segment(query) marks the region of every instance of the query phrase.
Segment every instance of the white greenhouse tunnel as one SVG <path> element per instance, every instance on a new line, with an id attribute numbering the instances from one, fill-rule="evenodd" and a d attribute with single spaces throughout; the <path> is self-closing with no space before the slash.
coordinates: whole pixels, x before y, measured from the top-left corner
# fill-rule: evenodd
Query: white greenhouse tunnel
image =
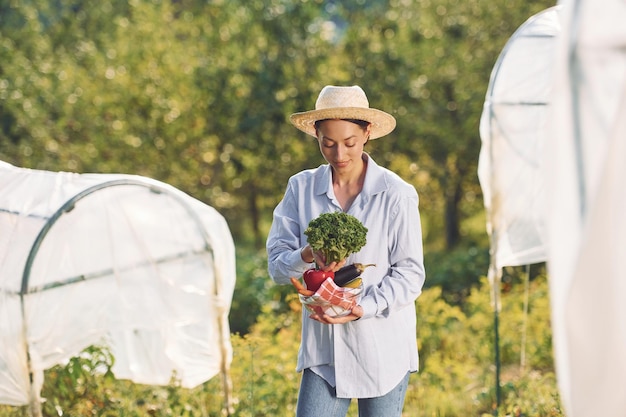
<path id="1" fill-rule="evenodd" d="M 23 169 L 0 161 L 0 321 L 2 342 L 0 346 L 0 403 L 18 406 L 30 404 L 33 415 L 40 415 L 40 394 L 45 370 L 65 362 L 90 346 L 107 345 L 115 358 L 113 369 L 115 377 L 152 385 L 168 385 L 174 373 L 183 387 L 194 387 L 220 374 L 227 382 L 232 355 L 228 317 L 236 278 L 234 243 L 225 219 L 214 209 L 168 185 L 145 177 L 107 174 L 80 174 Z M 230 396 L 225 382 L 225 401 Z"/>
<path id="2" fill-rule="evenodd" d="M 626 2 L 617 0 L 568 0 L 531 18 L 511 37 L 493 71 L 481 121 L 482 146 L 479 164 L 479 176 L 484 192 L 488 232 L 492 240 L 490 276 L 496 288 L 503 267 L 546 262 L 549 274 L 554 354 L 561 399 L 567 417 L 625 416 L 626 352 L 626 274 L 620 264 L 626 250 L 626 132 Z"/>

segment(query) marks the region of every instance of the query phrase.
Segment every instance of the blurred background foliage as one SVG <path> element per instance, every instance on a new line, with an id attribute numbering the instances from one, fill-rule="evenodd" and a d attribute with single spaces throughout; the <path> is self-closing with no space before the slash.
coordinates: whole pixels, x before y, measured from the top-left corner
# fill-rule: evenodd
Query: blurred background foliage
<path id="1" fill-rule="evenodd" d="M 422 408 L 435 398 L 445 402 L 455 395 L 467 401 L 464 414 L 491 405 L 493 330 L 488 287 L 484 280 L 489 259 L 482 196 L 476 173 L 480 146 L 478 127 L 491 70 L 510 35 L 531 16 L 556 4 L 547 0 L 355 0 L 347 1 L 295 0 L 0 0 L 0 160 L 22 167 L 59 171 L 139 174 L 169 183 L 219 210 L 226 217 L 236 242 L 238 280 L 230 318 L 238 356 L 253 349 L 255 360 L 288 365 L 259 375 L 240 376 L 250 389 L 249 398 L 272 396 L 263 389 L 276 390 L 278 384 L 264 385 L 267 380 L 287 378 L 281 400 L 292 403 L 297 377 L 293 371 L 298 335 L 291 288 L 275 286 L 267 276 L 264 243 L 274 207 L 281 198 L 289 175 L 324 163 L 315 141 L 289 125 L 288 114 L 313 108 L 318 93 L 325 84 L 363 86 L 372 106 L 391 112 L 399 124 L 390 136 L 368 143 L 367 149 L 377 162 L 392 169 L 415 186 L 420 196 L 427 274 L 427 290 L 418 301 L 423 369 L 413 393 Z M 555 393 L 549 338 L 549 309 L 545 306 L 530 314 L 505 304 L 518 321 L 525 316 L 541 341 L 528 353 L 527 373 L 509 373 L 530 386 L 541 384 Z M 502 361 L 512 363 L 519 345 L 519 331 L 503 332 Z M 289 355 L 276 359 L 267 344 L 287 330 L 291 339 L 279 341 Z M 537 303 L 547 303 L 547 289 L 533 289 Z M 515 397 L 524 388 L 517 385 L 504 394 Z M 413 415 L 458 415 L 439 407 L 439 414 L 419 413 Z M 280 415 L 267 411 L 239 415 Z M 430 386 L 440 386 L 435 397 Z M 506 276 L 519 277 L 516 270 Z"/>
<path id="2" fill-rule="evenodd" d="M 92 0 L 1 1 L 0 5 L 0 159 L 23 167 L 80 172 L 121 172 L 148 176 L 171 184 L 220 210 L 227 218 L 237 240 L 262 245 L 274 205 L 280 200 L 289 175 L 324 162 L 314 142 L 286 122 L 290 113 L 313 108 L 318 91 L 326 84 L 359 84 L 366 90 L 372 106 L 390 111 L 398 120 L 398 128 L 389 137 L 368 144 L 373 157 L 414 183 L 421 196 L 427 243 L 433 249 L 453 248 L 463 240 L 463 220 L 483 211 L 476 171 L 480 143 L 478 125 L 490 72 L 507 39 L 529 16 L 552 5 L 548 0 L 491 2 L 484 0 L 302 1 Z"/>

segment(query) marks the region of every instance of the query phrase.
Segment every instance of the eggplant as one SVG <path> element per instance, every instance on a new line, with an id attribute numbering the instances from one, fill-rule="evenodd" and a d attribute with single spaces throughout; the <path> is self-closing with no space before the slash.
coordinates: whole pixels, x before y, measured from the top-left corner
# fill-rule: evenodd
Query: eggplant
<path id="1" fill-rule="evenodd" d="M 334 282 L 339 286 L 343 286 L 349 282 L 359 277 L 364 271 L 367 267 L 371 266 L 375 266 L 375 264 L 369 264 L 355 263 L 350 265 L 345 266 L 335 272 L 334 277 Z"/>

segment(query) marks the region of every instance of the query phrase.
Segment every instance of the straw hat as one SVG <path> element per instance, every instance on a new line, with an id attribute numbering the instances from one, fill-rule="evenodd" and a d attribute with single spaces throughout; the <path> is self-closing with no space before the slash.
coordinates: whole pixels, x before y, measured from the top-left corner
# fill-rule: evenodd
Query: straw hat
<path id="1" fill-rule="evenodd" d="M 291 123 L 300 130 L 316 138 L 315 122 L 319 120 L 332 119 L 350 119 L 363 120 L 371 123 L 371 132 L 370 139 L 375 139 L 384 136 L 393 131 L 396 125 L 396 121 L 394 117 L 386 112 L 369 107 L 369 103 L 364 91 L 360 86 L 325 86 L 321 91 L 316 101 L 315 110 L 295 113 L 290 116 Z"/>

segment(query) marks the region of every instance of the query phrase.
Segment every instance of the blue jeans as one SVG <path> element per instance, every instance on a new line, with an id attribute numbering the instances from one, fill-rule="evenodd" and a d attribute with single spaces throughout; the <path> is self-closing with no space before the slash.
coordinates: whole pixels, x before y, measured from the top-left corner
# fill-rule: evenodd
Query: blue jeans
<path id="1" fill-rule="evenodd" d="M 305 369 L 303 372 L 297 404 L 296 417 L 345 417 L 351 402 L 351 398 L 337 398 L 335 388 L 330 386 L 325 380 L 309 369 Z M 385 395 L 380 397 L 358 399 L 358 405 L 359 417 L 401 417 L 410 374 L 408 372 L 401 382 L 391 391 Z"/>

